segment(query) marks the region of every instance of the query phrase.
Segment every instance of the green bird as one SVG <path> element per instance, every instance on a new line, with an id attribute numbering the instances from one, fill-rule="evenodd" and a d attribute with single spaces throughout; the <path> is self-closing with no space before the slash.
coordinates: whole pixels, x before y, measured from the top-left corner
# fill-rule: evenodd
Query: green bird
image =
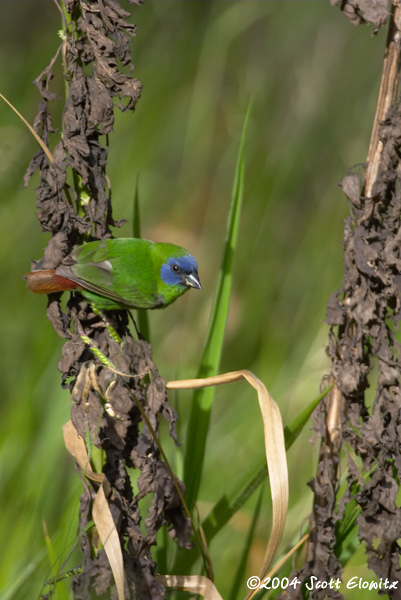
<path id="1" fill-rule="evenodd" d="M 122 238 L 88 242 L 74 249 L 55 270 L 37 270 L 24 275 L 28 287 L 33 293 L 42 294 L 73 290 L 79 290 L 88 301 L 94 304 L 101 310 L 114 310 L 134 308 L 139 309 L 149 309 L 162 308 L 169 305 L 190 288 L 201 289 L 196 259 L 184 248 L 168 243 L 159 243 L 137 238 Z"/>

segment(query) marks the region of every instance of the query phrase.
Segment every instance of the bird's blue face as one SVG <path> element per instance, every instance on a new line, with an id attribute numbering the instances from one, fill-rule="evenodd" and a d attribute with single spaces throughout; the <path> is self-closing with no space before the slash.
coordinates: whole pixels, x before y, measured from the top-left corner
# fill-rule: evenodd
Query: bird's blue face
<path id="1" fill-rule="evenodd" d="M 193 256 L 188 254 L 188 255 L 170 258 L 167 262 L 162 265 L 161 270 L 161 278 L 164 283 L 168 285 L 183 285 L 186 287 L 193 287 L 197 289 L 201 289 L 198 273 L 198 265 L 196 260 Z"/>

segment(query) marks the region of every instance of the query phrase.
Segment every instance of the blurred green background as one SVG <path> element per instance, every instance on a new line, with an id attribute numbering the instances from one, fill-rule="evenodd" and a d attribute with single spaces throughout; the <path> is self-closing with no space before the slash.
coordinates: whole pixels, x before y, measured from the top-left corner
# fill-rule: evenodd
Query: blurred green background
<path id="1" fill-rule="evenodd" d="M 138 176 L 143 237 L 181 244 L 198 257 L 203 292 L 191 292 L 167 310 L 150 314 L 154 359 L 165 379 L 195 377 L 202 348 L 219 264 L 242 124 L 250 97 L 254 99 L 247 140 L 245 193 L 231 304 L 221 371 L 248 368 L 262 379 L 281 408 L 285 424 L 318 395 L 321 378 L 330 369 L 325 353 L 328 327 L 324 324 L 327 299 L 342 284 L 342 228 L 348 205 L 337 184 L 351 166 L 366 159 L 384 51 L 385 33 L 372 37 L 367 27 L 355 28 L 327 2 L 145 0 L 143 7 L 131 7 L 138 32 L 133 47 L 135 74 L 143 83 L 143 92 L 134 114 L 116 114 L 115 132 L 111 134 L 108 173 L 113 188 L 114 216 L 131 220 L 115 236 L 131 236 L 134 187 Z M 37 146 L 31 135 L 5 104 L 0 102 L 0 241 L 1 297 L 0 328 L 2 340 L 0 442 L 0 598 L 37 598 L 45 579 L 51 576 L 42 523 L 46 522 L 58 558 L 66 558 L 76 537 L 80 482 L 63 444 L 61 426 L 69 417 L 69 394 L 61 389 L 57 365 L 63 344 L 45 318 L 46 299 L 29 295 L 20 276 L 29 269 L 29 259 L 40 258 L 49 237 L 41 233 L 35 217 L 35 176 L 24 190 L 22 177 Z M 56 52 L 61 18 L 52 0 L 8 0 L 0 3 L 0 90 L 32 123 L 39 103 L 38 93 L 32 83 Z M 263 445 L 263 435 L 256 398 L 244 382 L 217 391 L 199 507 L 203 516 Z M 288 455 L 290 478 L 290 507 L 283 547 L 297 536 L 310 510 L 312 498 L 307 482 L 312 478 L 318 453 L 308 441 L 310 429 L 295 443 Z M 210 549 L 219 591 L 225 596 L 253 513 L 251 501 L 213 542 Z M 258 572 L 271 516 L 265 508 L 248 566 L 248 576 Z M 183 441 L 191 394 L 187 392 L 172 400 L 180 411 L 179 436 Z M 343 578 L 360 574 L 371 582 L 362 548 Z M 54 87 L 61 99 L 54 104 L 55 126 L 62 110 L 63 85 L 59 62 Z M 344 591 L 346 598 L 358 598 L 356 591 Z M 173 457 L 180 474 L 180 456 Z"/>

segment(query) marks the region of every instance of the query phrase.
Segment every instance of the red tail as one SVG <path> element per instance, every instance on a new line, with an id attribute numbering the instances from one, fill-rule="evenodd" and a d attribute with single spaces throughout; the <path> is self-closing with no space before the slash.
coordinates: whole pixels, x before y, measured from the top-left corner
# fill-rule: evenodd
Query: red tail
<path id="1" fill-rule="evenodd" d="M 77 289 L 83 289 L 80 285 L 68 279 L 58 276 L 55 272 L 55 270 L 37 270 L 23 275 L 23 277 L 27 282 L 27 286 L 32 293 L 39 294 L 46 294 Z"/>

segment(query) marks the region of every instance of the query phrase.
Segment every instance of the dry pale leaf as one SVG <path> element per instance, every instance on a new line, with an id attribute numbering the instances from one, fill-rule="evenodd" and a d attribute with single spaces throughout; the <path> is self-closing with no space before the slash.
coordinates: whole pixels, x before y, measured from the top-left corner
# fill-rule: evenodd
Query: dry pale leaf
<path id="1" fill-rule="evenodd" d="M 92 512 L 93 519 L 108 559 L 115 581 L 119 600 L 124 600 L 124 569 L 122 552 L 119 538 L 106 497 L 109 490 L 109 485 L 107 479 L 103 473 L 95 473 L 91 468 L 85 444 L 83 438 L 79 436 L 70 419 L 63 427 L 63 433 L 66 448 L 75 459 L 82 470 L 86 477 L 100 485 L 94 501 Z"/>
<path id="2" fill-rule="evenodd" d="M 262 579 L 276 552 L 283 533 L 288 507 L 288 475 L 283 427 L 281 416 L 278 406 L 271 397 L 263 383 L 253 374 L 247 370 L 241 370 L 203 379 L 194 379 L 168 382 L 166 386 L 169 389 L 193 389 L 225 384 L 245 379 L 250 385 L 256 389 L 263 421 L 265 442 L 265 448 L 272 500 L 272 528 L 262 564 L 259 571 L 260 579 Z M 257 590 L 248 596 L 250 598 Z"/>

